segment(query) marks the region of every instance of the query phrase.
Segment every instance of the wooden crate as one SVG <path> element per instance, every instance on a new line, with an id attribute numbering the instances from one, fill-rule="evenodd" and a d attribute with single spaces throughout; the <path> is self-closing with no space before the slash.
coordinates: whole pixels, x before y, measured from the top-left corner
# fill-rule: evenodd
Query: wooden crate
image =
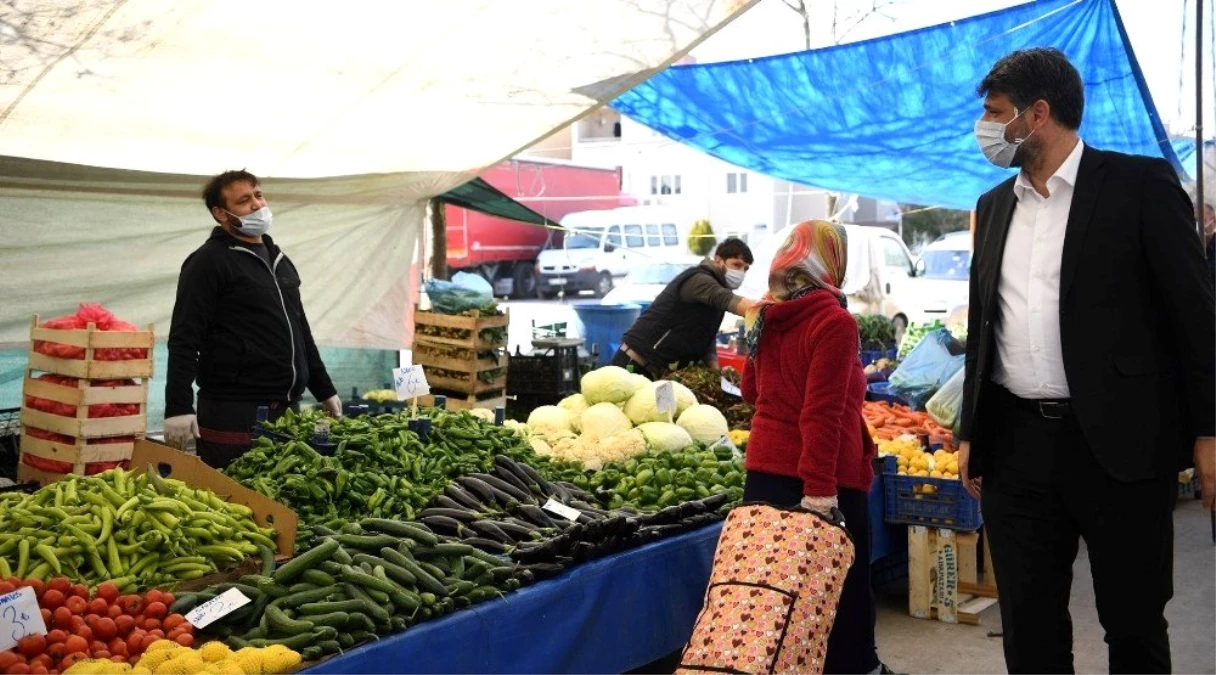
<path id="1" fill-rule="evenodd" d="M 463 377 L 458 378 L 438 375 L 434 373 L 430 367 L 424 366 L 427 382 L 432 389 L 438 389 L 465 394 L 480 395 L 495 392 L 501 392 L 505 390 L 507 380 L 505 374 L 500 375 L 490 382 L 486 382 L 478 379 L 478 373 L 462 373 Z"/>
<path id="2" fill-rule="evenodd" d="M 431 341 L 431 336 L 416 336 L 412 352 L 413 363 L 448 370 L 473 373 L 479 373 L 491 370 L 507 367 L 505 354 L 500 349 L 495 349 L 496 358 L 478 358 L 464 359 L 440 355 L 432 350 L 437 349 L 448 349 L 452 346 Z"/>
<path id="3" fill-rule="evenodd" d="M 979 624 L 979 613 L 997 603 L 996 579 L 991 567 L 991 560 L 985 537 L 983 550 L 985 565 L 985 574 L 981 583 L 978 573 L 979 555 L 979 532 L 964 532 L 946 529 L 934 529 L 921 526 L 908 526 L 908 538 L 909 614 L 915 618 L 934 619 L 948 623 Z"/>
<path id="4" fill-rule="evenodd" d="M 494 409 L 500 406 L 506 407 L 506 397 L 500 392 L 492 392 L 487 395 L 468 395 L 456 393 L 449 394 L 441 391 L 437 393 L 446 397 L 446 408 L 450 410 L 470 410 L 476 408 Z M 419 404 L 423 406 L 434 406 L 436 391 L 431 395 L 419 397 Z"/>
<path id="5" fill-rule="evenodd" d="M 489 341 L 481 339 L 479 332 L 489 328 L 506 328 L 509 323 L 509 315 L 505 313 L 499 316 L 481 317 L 473 310 L 465 315 L 449 315 L 422 311 L 415 308 L 415 340 L 423 339 L 435 344 L 484 351 L 505 346 L 507 340 Z M 468 331 L 468 336 L 463 338 L 444 337 L 426 334 L 423 327 L 449 328 Z"/>
<path id="6" fill-rule="evenodd" d="M 147 423 L 146 408 L 148 384 L 146 380 L 132 386 L 104 387 L 91 386 L 88 380 L 79 379 L 75 387 L 52 383 L 34 378 L 32 370 L 27 370 L 23 388 L 23 404 L 21 414 L 21 422 L 24 427 L 32 427 L 80 439 L 87 439 L 140 434 L 146 431 Z M 138 404 L 141 410 L 137 415 L 103 418 L 88 418 L 89 406 L 99 404 Z M 31 396 L 76 406 L 76 417 L 68 417 L 37 410 L 24 405 L 24 396 Z"/>
<path id="7" fill-rule="evenodd" d="M 150 378 L 153 373 L 152 351 L 154 340 L 154 326 L 149 324 L 146 331 L 98 331 L 91 323 L 86 329 L 54 329 L 39 327 L 39 315 L 34 315 L 31 322 L 30 339 L 29 368 L 39 371 L 84 379 Z M 82 348 L 86 351 L 84 359 L 63 359 L 33 351 L 32 343 L 36 341 L 52 342 Z M 148 356 L 144 359 L 116 361 L 99 361 L 94 358 L 94 349 L 131 348 L 146 349 Z"/>

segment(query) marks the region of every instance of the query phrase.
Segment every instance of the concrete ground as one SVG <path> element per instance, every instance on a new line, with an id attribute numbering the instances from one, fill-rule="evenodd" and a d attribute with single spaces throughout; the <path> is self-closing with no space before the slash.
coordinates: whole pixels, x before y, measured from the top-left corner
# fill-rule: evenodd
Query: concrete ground
<path id="1" fill-rule="evenodd" d="M 880 655 L 891 668 L 900 673 L 1006 673 L 1000 637 L 989 637 L 989 633 L 1001 631 L 999 607 L 995 606 L 983 612 L 980 626 L 954 625 L 912 618 L 907 615 L 907 588 L 904 582 L 879 590 L 877 638 Z M 1210 517 L 1199 502 L 1186 498 L 1176 510 L 1175 575 L 1175 596 L 1166 609 L 1169 622 L 1174 673 L 1216 673 L 1216 546 L 1212 542 Z M 1078 673 L 1107 673 L 1107 652 L 1097 615 L 1087 555 L 1083 545 L 1074 569 L 1071 611 L 1074 627 L 1075 666 Z M 1129 544 L 1133 544 L 1135 535 L 1129 532 Z"/>

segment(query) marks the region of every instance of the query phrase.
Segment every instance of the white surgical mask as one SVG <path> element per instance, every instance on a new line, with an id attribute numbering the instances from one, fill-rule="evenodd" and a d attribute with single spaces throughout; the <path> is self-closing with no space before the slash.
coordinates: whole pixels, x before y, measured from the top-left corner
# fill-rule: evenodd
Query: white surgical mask
<path id="1" fill-rule="evenodd" d="M 740 288 L 744 280 L 746 273 L 745 271 L 728 267 L 725 271 L 725 276 L 726 282 L 729 288 L 734 289 Z"/>
<path id="2" fill-rule="evenodd" d="M 239 220 L 240 224 L 237 228 L 241 235 L 253 237 L 264 235 L 269 229 L 272 222 L 272 213 L 268 206 L 265 206 L 245 216 L 237 216 L 226 211 L 228 213 Z"/>
<path id="3" fill-rule="evenodd" d="M 1015 108 L 1015 116 L 1008 122 L 1004 123 L 979 120 L 975 123 L 975 136 L 978 144 L 985 157 L 993 164 L 1002 168 L 1008 168 L 1012 166 L 1017 151 L 1023 142 L 1033 134 L 1033 130 L 1024 138 L 1015 138 L 1012 142 L 1006 139 L 1006 131 L 1008 124 L 1017 119 L 1022 113 Z"/>

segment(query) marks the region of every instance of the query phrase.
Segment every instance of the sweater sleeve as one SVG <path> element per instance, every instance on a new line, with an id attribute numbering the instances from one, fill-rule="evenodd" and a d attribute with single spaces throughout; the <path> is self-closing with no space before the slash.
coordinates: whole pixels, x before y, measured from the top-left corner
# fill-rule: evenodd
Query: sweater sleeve
<path id="1" fill-rule="evenodd" d="M 741 390 L 744 401 L 751 404 L 755 404 L 758 396 L 758 392 L 756 378 L 757 365 L 754 359 L 749 358 L 742 374 L 742 385 Z"/>
<path id="2" fill-rule="evenodd" d="M 849 379 L 848 369 L 856 362 L 859 343 L 859 334 L 856 322 L 842 319 L 827 323 L 819 332 L 807 337 L 810 354 L 803 406 L 799 419 L 802 447 L 798 468 L 806 496 L 829 497 L 837 494 L 836 470 L 840 454 L 841 424 L 853 424 L 854 420 L 845 420 L 846 396 L 843 388 Z"/>
<path id="3" fill-rule="evenodd" d="M 684 281 L 680 288 L 680 298 L 683 302 L 704 304 L 722 311 L 734 313 L 738 303 L 741 298 L 719 283 L 712 277 L 705 273 L 693 275 Z"/>

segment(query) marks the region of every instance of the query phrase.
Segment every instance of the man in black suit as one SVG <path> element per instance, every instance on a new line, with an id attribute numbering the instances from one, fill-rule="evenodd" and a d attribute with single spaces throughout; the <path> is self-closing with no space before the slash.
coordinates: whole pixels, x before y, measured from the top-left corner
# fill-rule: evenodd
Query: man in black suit
<path id="1" fill-rule="evenodd" d="M 1169 163 L 1161 159 L 1119 154 L 1085 146 L 1078 136 L 1084 102 L 1082 79 L 1063 54 L 1050 48 L 1014 52 L 998 62 L 976 90 L 986 100 L 975 132 L 982 151 L 994 164 L 1022 171 L 979 198 L 970 290 L 969 327 L 959 463 L 961 479 L 981 502 L 999 588 L 1005 656 L 1010 672 L 1073 672 L 1072 627 L 1068 609 L 1073 566 L 1081 537 L 1087 544 L 1099 616 L 1109 646 L 1110 672 L 1169 672 L 1171 665 L 1165 606 L 1172 595 L 1173 519 L 1177 472 L 1193 460 L 1201 478 L 1206 507 L 1213 508 L 1216 455 L 1216 319 L 1213 290 L 1190 203 Z"/>

